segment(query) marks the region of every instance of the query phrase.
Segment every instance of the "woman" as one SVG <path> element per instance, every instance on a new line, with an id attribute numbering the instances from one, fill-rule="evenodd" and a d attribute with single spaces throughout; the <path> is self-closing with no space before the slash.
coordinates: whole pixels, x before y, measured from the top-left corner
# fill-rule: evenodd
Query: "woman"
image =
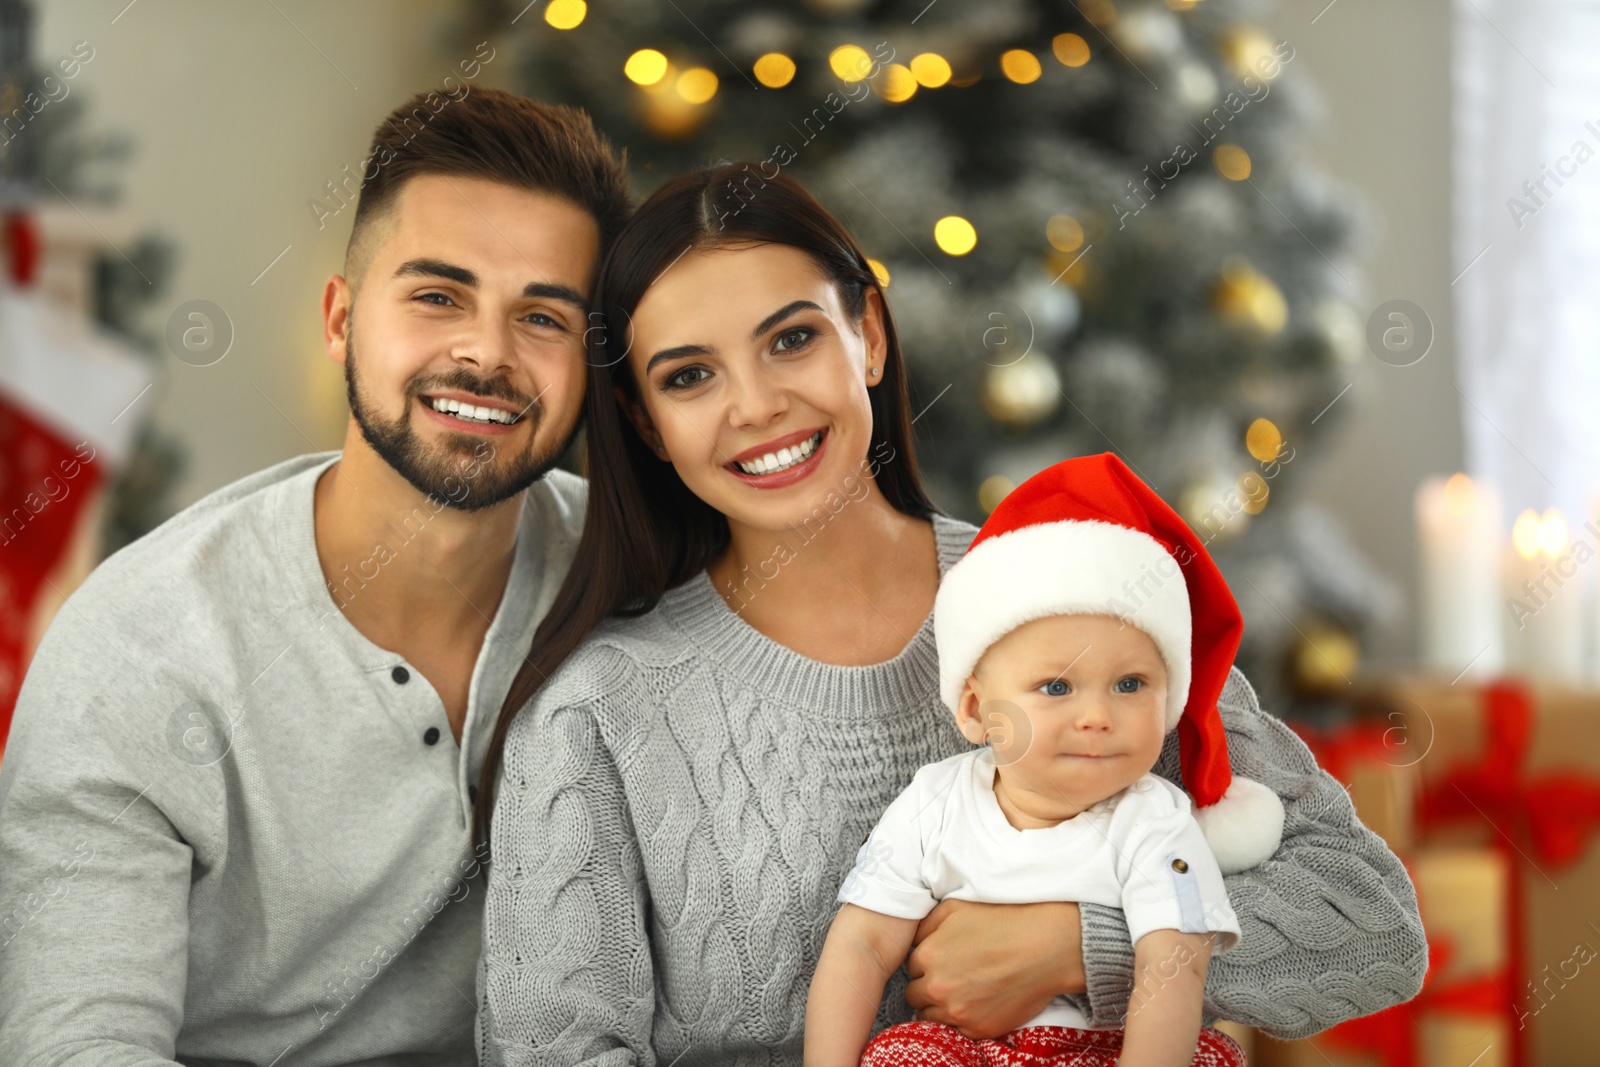
<path id="1" fill-rule="evenodd" d="M 930 610 L 940 574 L 963 553 L 975 529 L 939 514 L 921 488 L 914 459 L 904 370 L 892 318 L 861 250 L 800 186 L 741 164 L 699 170 L 657 190 L 619 235 L 601 267 L 596 298 L 605 329 L 596 333 L 587 400 L 589 511 L 575 563 L 506 702 L 483 774 L 478 830 L 494 804 L 478 1022 L 483 1064 L 799 1063 L 808 983 L 846 875 L 869 828 L 920 766 L 970 748 L 939 699 Z M 1261 711 L 1237 670 L 1220 702 L 1235 771 L 1277 789 L 1288 811 L 1282 847 L 1272 861 L 1228 880 L 1245 940 L 1210 969 L 1208 1009 L 1288 1037 L 1408 999 L 1419 988 L 1427 958 L 1412 887 L 1398 861 L 1354 818 L 1348 798 L 1283 725 Z M 1132 951 L 1120 910 L 1076 904 L 985 905 L 946 900 L 923 924 L 911 960 L 881 1001 L 880 1025 L 919 1015 L 989 1037 L 1018 1026 L 1057 994 L 1079 994 L 1090 1018 L 1114 1021 L 1129 1007 Z M 1181 780 L 1171 738 L 1156 772 Z"/>

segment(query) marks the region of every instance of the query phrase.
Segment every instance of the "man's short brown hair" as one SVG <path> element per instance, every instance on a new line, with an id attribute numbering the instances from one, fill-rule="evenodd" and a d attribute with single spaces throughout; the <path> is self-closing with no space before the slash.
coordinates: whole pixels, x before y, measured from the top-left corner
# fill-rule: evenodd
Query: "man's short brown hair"
<path id="1" fill-rule="evenodd" d="M 602 253 L 633 210 L 625 153 L 617 153 L 581 108 L 547 104 L 496 89 L 476 88 L 462 94 L 420 93 L 394 111 L 377 126 L 358 198 L 345 264 L 347 279 L 356 286 L 381 238 L 379 223 L 390 213 L 405 181 L 420 174 L 481 178 L 565 199 L 588 212 L 597 222 Z"/>

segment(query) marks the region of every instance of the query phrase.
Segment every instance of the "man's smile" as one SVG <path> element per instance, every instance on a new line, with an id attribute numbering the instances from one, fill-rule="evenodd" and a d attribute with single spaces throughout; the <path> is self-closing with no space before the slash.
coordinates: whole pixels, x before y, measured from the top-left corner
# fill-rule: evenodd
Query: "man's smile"
<path id="1" fill-rule="evenodd" d="M 506 425 L 514 425 L 522 421 L 525 409 L 519 411 L 505 401 L 475 396 L 471 394 L 455 392 L 442 392 L 421 395 L 422 404 L 437 412 L 452 416 L 462 421 Z"/>

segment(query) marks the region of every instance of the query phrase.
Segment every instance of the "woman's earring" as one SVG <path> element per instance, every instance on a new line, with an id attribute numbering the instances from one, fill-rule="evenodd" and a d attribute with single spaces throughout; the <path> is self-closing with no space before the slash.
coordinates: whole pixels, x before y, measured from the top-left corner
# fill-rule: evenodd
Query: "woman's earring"
<path id="1" fill-rule="evenodd" d="M 875 366 L 870 369 L 871 376 L 876 377 L 878 376 L 880 372 L 878 367 Z"/>
<path id="2" fill-rule="evenodd" d="M 664 457 L 666 453 L 664 446 L 657 444 L 654 449 L 657 454 Z"/>

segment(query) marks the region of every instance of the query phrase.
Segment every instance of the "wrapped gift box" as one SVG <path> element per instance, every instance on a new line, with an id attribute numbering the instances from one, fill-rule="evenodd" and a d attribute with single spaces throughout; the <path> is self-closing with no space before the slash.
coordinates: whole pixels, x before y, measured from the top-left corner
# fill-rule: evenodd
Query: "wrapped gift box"
<path id="1" fill-rule="evenodd" d="M 1385 718 L 1393 716 L 1416 742 L 1427 742 L 1426 755 L 1414 764 L 1417 776 L 1416 839 L 1481 844 L 1499 849 L 1511 867 L 1507 936 L 1512 953 L 1510 1010 L 1523 1064 L 1551 1067 L 1596 1063 L 1595 1035 L 1600 1029 L 1600 967 L 1590 965 L 1600 959 L 1600 852 L 1594 831 L 1600 827 L 1600 691 L 1509 680 L 1472 688 L 1422 680 L 1401 680 L 1379 688 L 1371 697 Z"/>
<path id="2" fill-rule="evenodd" d="M 1348 786 L 1359 817 L 1411 866 L 1436 959 L 1423 996 L 1404 1010 L 1414 1063 L 1564 1067 L 1600 1061 L 1592 1046 L 1600 1018 L 1600 956 L 1600 853 L 1594 842 L 1600 823 L 1600 691 L 1501 679 L 1486 685 L 1452 684 L 1428 678 L 1397 678 L 1363 686 L 1355 700 L 1357 720 L 1327 734 L 1301 730 L 1323 766 Z M 1365 1019 L 1332 1031 L 1314 1047 L 1262 1042 L 1262 1064 L 1359 1064 L 1367 1061 L 1338 1038 L 1374 1029 Z M 1398 1064 L 1393 1046 L 1402 1030 L 1391 1031 L 1391 1048 L 1370 1051 L 1379 1064 Z M 1489 858 L 1503 870 L 1499 889 L 1490 893 Z M 1485 899 L 1497 902 L 1499 918 L 1492 921 L 1481 905 Z M 1449 1011 L 1438 1003 L 1441 990 L 1454 999 Z"/>
<path id="3" fill-rule="evenodd" d="M 1408 863 L 1429 937 L 1432 961 L 1423 992 L 1413 1001 L 1370 1017 L 1346 1023 L 1307 1041 L 1284 1042 L 1258 1036 L 1251 1063 L 1266 1067 L 1512 1067 L 1515 1046 L 1508 982 L 1510 865 L 1499 850 L 1479 846 L 1423 848 Z"/>

